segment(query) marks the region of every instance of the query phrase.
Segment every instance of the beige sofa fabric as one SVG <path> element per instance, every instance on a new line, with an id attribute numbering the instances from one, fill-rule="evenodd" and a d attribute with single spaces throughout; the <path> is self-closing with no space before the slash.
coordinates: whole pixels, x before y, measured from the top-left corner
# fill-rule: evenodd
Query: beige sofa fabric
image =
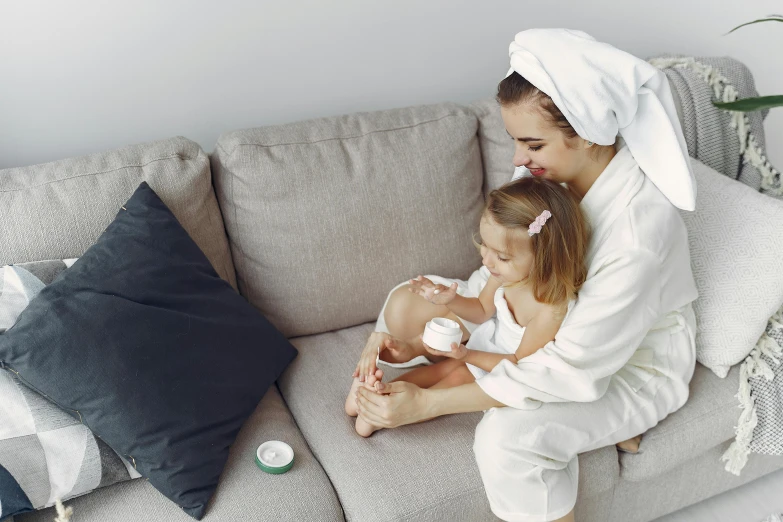
<path id="1" fill-rule="evenodd" d="M 0 170 L 0 265 L 22 262 L 79 257 L 91 246 L 142 181 L 146 181 L 167 205 L 208 258 L 219 275 L 236 287 L 236 281 L 222 219 L 213 190 L 208 158 L 197 144 L 184 138 L 178 137 L 160 141 L 131 146 L 102 153 L 25 167 Z"/>
<path id="2" fill-rule="evenodd" d="M 481 261 L 471 239 L 483 207 L 481 161 L 477 136 L 477 120 L 471 111 L 453 104 L 436 105 L 359 114 L 225 133 L 219 140 L 212 158 L 216 191 L 225 220 L 241 293 L 287 336 L 306 335 L 364 323 L 375 318 L 389 290 L 398 283 L 424 272 L 466 279 Z"/>
<path id="3" fill-rule="evenodd" d="M 594 522 L 646 522 L 739 486 L 783 467 L 783 457 L 764 456 L 756 454 L 750 455 L 748 463 L 739 477 L 725 471 L 720 456 L 728 449 L 730 442 L 727 441 L 678 466 L 659 476 L 642 481 L 636 482 L 621 480 L 614 493 L 610 516 Z"/>
<path id="4" fill-rule="evenodd" d="M 472 103 L 471 108 L 479 118 L 479 134 L 483 166 L 485 174 L 485 178 L 483 187 L 486 194 L 511 180 L 515 169 L 513 164 L 514 148 L 514 142 L 508 134 L 502 119 L 499 105 L 493 97 Z"/>
<path id="5" fill-rule="evenodd" d="M 343 521 L 342 509 L 328 478 L 309 448 L 281 397 L 277 388 L 272 386 L 241 430 L 231 448 L 228 460 L 215 494 L 209 505 L 203 522 L 271 521 Z M 193 522 L 192 518 L 156 490 L 143 478 L 105 488 L 67 502 L 74 510 L 74 522 Z M 291 470 L 281 475 L 271 475 L 260 470 L 254 462 L 255 450 L 263 441 L 275 439 L 287 442 L 295 451 L 295 463 Z M 51 508 L 15 517 L 17 522 L 51 522 L 57 514 Z"/>

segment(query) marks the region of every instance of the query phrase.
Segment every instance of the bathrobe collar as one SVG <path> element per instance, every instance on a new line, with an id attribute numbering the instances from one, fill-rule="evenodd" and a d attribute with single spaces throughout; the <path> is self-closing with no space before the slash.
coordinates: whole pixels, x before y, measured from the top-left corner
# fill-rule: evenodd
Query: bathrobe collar
<path id="1" fill-rule="evenodd" d="M 592 259 L 592 254 L 599 245 L 603 243 L 603 237 L 610 228 L 615 219 L 627 208 L 633 198 L 642 187 L 645 177 L 632 155 L 628 147 L 622 141 L 618 144 L 619 150 L 588 191 L 582 200 L 580 206 L 592 228 L 593 237 L 588 257 Z"/>

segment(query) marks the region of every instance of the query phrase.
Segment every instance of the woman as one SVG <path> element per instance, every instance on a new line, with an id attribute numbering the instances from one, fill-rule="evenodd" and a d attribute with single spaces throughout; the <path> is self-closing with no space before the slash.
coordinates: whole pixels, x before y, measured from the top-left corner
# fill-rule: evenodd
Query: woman
<path id="1" fill-rule="evenodd" d="M 563 183 L 576 194 L 594 232 L 588 252 L 588 277 L 553 342 L 515 364 L 504 360 L 477 382 L 447 389 L 422 389 L 406 382 L 378 383 L 378 394 L 362 386 L 356 391 L 359 416 L 371 424 L 386 428 L 419 422 L 441 415 L 485 410 L 476 432 L 474 451 L 493 513 L 505 520 L 573 520 L 578 478 L 578 453 L 617 443 L 643 433 L 686 402 L 695 364 L 695 318 L 690 304 L 698 297 L 691 270 L 686 228 L 676 208 L 694 210 L 696 188 L 666 77 L 647 63 L 577 31 L 546 29 L 519 32 L 510 46 L 511 69 L 497 91 L 504 123 L 515 144 L 514 165 L 527 167 L 531 174 Z M 370 337 L 357 369 L 361 377 L 376 376 L 375 358 L 396 364 L 430 354 L 417 338 L 428 319 L 449 313 L 400 287 L 392 291 L 379 320 L 380 330 Z M 459 282 L 467 296 L 482 288 L 476 273 L 468 284 Z M 472 327 L 463 323 L 467 337 Z"/>

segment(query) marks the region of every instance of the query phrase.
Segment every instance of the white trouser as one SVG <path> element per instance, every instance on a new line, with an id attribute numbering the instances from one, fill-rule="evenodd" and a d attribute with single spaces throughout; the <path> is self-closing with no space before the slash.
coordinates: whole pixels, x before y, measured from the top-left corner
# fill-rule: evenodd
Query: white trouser
<path id="1" fill-rule="evenodd" d="M 502 520 L 535 522 L 555 520 L 569 514 L 576 502 L 579 470 L 577 454 L 620 442 L 644 433 L 686 402 L 695 365 L 695 318 L 690 304 L 680 312 L 671 314 L 648 334 L 638 352 L 627 365 L 613 376 L 605 394 L 594 402 L 543 403 L 540 408 L 533 410 L 519 410 L 507 407 L 487 409 L 475 432 L 474 452 L 492 511 Z"/>

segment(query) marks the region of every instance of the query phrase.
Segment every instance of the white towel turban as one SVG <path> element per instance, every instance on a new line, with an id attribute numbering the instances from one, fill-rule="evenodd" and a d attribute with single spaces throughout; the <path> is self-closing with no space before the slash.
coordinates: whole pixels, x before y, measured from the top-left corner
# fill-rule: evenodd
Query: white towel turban
<path id="1" fill-rule="evenodd" d="M 580 137 L 601 145 L 613 144 L 619 132 L 641 169 L 671 202 L 680 209 L 694 210 L 696 186 L 688 157 L 687 148 L 667 79 L 662 72 L 647 62 L 607 44 L 599 42 L 584 32 L 565 29 L 532 29 L 517 33 L 509 48 L 511 67 L 507 76 L 515 71 L 551 98 Z"/>

